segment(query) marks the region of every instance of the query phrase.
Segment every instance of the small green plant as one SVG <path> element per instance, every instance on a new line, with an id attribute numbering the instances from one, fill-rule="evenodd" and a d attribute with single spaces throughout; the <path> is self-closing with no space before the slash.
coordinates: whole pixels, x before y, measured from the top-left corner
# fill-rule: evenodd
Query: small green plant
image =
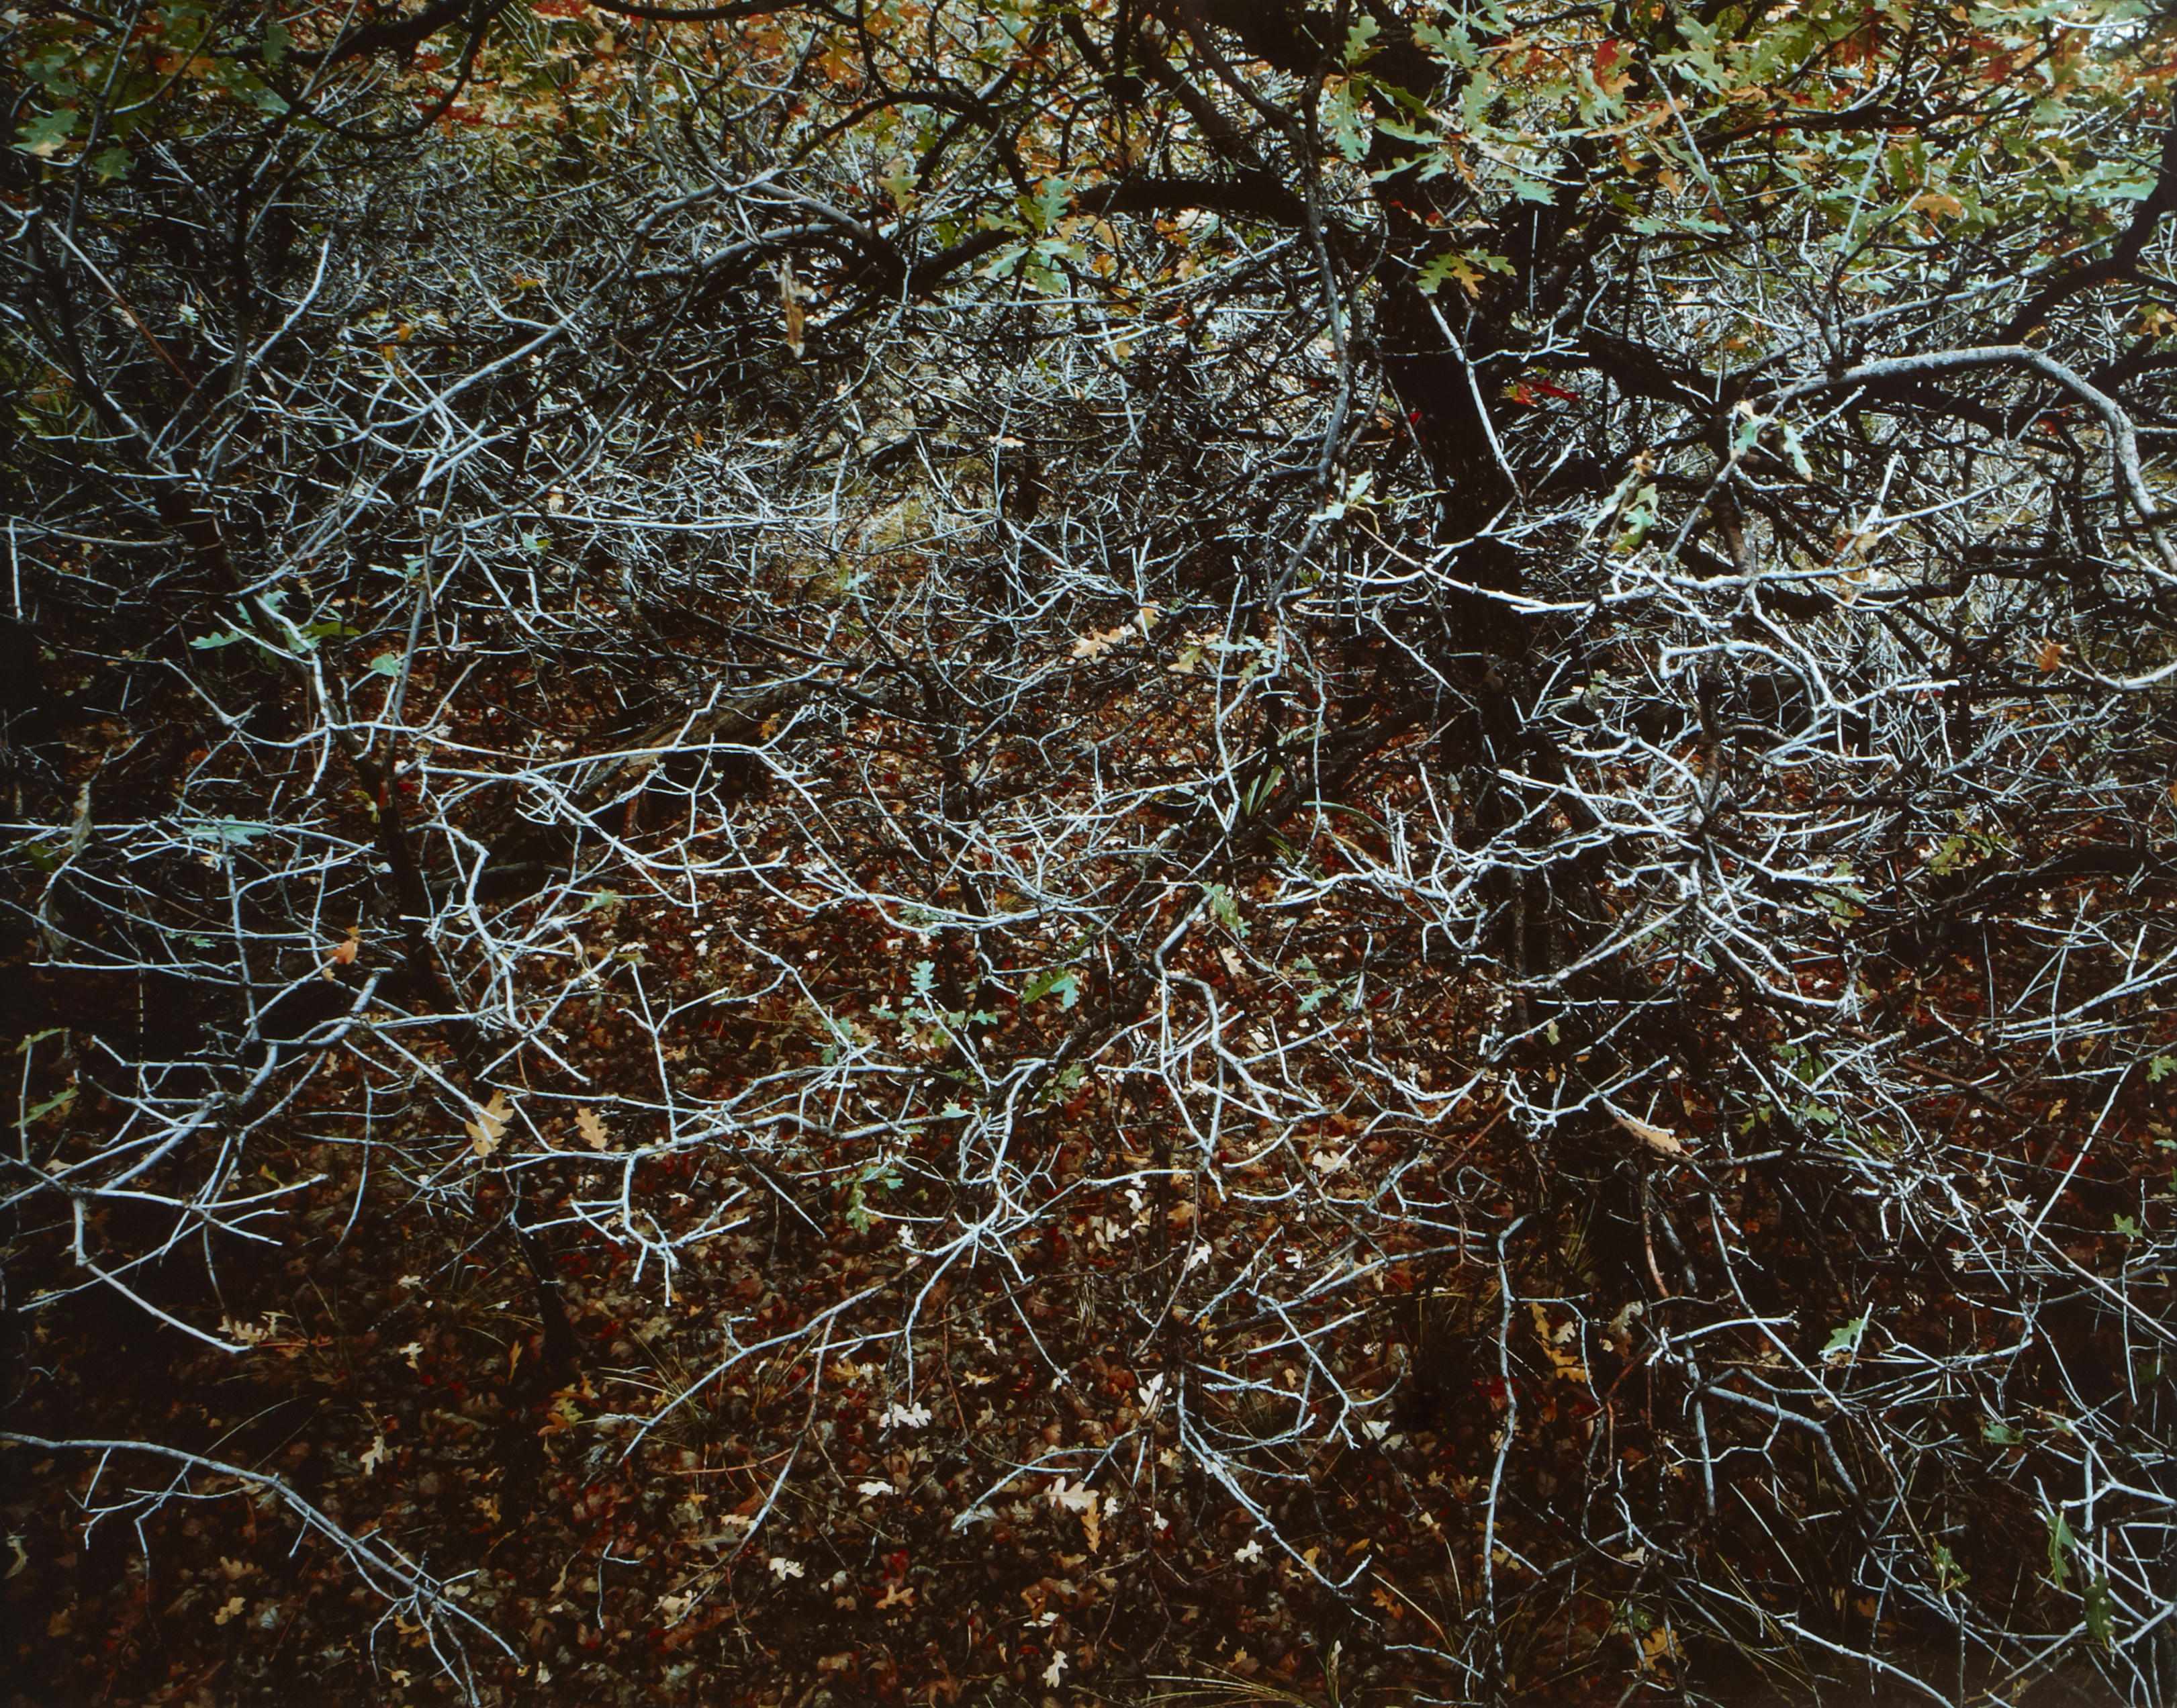
<path id="1" fill-rule="evenodd" d="M 925 959 L 917 962 L 910 970 L 908 998 L 897 1008 L 887 1004 L 870 1011 L 874 1018 L 901 1023 L 909 1041 L 930 1048 L 956 1036 L 968 1026 L 996 1024 L 998 1017 L 986 1009 L 949 1010 L 936 1000 L 936 970 L 934 962 Z"/>
<path id="2" fill-rule="evenodd" d="M 868 1197 L 872 1189 L 889 1193 L 898 1192 L 904 1183 L 896 1157 L 881 1154 L 864 1163 L 849 1184 L 844 1219 L 857 1233 L 867 1233 L 876 1219 L 868 1204 Z"/>

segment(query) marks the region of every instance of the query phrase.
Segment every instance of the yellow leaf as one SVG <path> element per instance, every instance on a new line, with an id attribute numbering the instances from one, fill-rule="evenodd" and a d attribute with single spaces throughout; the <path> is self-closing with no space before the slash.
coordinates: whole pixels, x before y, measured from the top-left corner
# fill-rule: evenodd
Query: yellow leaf
<path id="1" fill-rule="evenodd" d="M 577 1110 L 576 1117 L 576 1126 L 583 1141 L 592 1149 L 602 1151 L 608 1148 L 608 1138 L 603 1123 L 594 1110 L 587 1107 Z"/>
<path id="2" fill-rule="evenodd" d="M 1460 285 L 1470 298 L 1478 298 L 1483 281 L 1480 271 L 1462 254 L 1455 254 L 1447 258 L 1446 265 L 1447 271 Z"/>
<path id="3" fill-rule="evenodd" d="M 1678 1659 L 1678 1647 L 1673 1629 L 1667 1621 L 1659 1623 L 1639 1639 L 1643 1668 L 1654 1668 L 1669 1666 Z"/>
<path id="4" fill-rule="evenodd" d="M 1529 1301 L 1529 1309 L 1537 1336 L 1558 1380 L 1584 1384 L 1588 1379 L 1588 1372 L 1580 1359 L 1565 1344 L 1577 1330 L 1577 1323 L 1567 1323 L 1563 1329 L 1553 1327 L 1546 1307 L 1539 1302 Z"/>
<path id="5" fill-rule="evenodd" d="M 2064 644 L 2053 639 L 2048 639 L 2043 641 L 2038 652 L 2036 660 L 2038 669 L 2044 674 L 2054 672 L 2060 668 L 2067 650 Z"/>
<path id="6" fill-rule="evenodd" d="M 1943 192 L 1929 190 L 1916 195 L 1908 205 L 1912 210 L 1927 212 L 1932 216 L 1938 216 L 1954 219 L 1961 216 L 1965 210 L 1962 204 L 1957 198 Z"/>

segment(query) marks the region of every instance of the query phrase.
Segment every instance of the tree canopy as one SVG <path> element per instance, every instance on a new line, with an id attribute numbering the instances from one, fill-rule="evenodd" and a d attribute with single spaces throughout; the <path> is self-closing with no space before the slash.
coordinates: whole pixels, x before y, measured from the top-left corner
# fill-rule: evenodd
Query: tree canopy
<path id="1" fill-rule="evenodd" d="M 0 1176 L 11 1622 L 25 1701 L 1663 1701 L 1869 1681 L 1940 1701 L 2013 1702 L 2050 1677 L 2177 1702 L 2177 1001 L 2175 30 L 2137 0 L 93 0 L 5 14 L 5 283 L 8 838 L 0 861 L 13 1131 Z"/>

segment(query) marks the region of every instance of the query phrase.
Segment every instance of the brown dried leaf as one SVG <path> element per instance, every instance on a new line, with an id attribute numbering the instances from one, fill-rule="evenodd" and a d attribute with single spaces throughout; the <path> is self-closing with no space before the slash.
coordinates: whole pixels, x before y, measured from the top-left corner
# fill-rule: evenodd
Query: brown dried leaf
<path id="1" fill-rule="evenodd" d="M 781 260 L 779 279 L 786 343 L 792 354 L 799 358 L 805 352 L 805 315 L 790 260 Z"/>
<path id="2" fill-rule="evenodd" d="M 1071 649 L 1072 656 L 1076 658 L 1092 658 L 1099 656 L 1129 636 L 1132 630 L 1132 625 L 1121 625 L 1105 630 L 1094 631 L 1077 640 Z"/>
<path id="3" fill-rule="evenodd" d="M 498 1147 L 510 1119 L 506 1094 L 501 1090 L 494 1092 L 489 1102 L 479 1112 L 478 1120 L 463 1124 L 471 1139 L 472 1153 L 479 1159 L 488 1158 Z"/>
<path id="4" fill-rule="evenodd" d="M 1656 1153 L 1668 1156 L 1681 1156 L 1686 1154 L 1686 1148 L 1671 1130 L 1612 1110 L 1612 1117 L 1620 1127 Z"/>

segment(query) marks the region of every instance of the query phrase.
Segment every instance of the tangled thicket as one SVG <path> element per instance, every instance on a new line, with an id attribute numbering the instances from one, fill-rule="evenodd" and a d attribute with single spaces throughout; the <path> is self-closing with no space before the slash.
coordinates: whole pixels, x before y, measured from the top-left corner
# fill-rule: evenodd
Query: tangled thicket
<path id="1" fill-rule="evenodd" d="M 2125 0 L 885 0 L 668 6 L 610 0 L 95 0 L 6 15 L 7 745 L 4 1498 L 15 1700 L 29 1702 L 1084 1700 L 1643 1701 L 1870 1678 L 1938 1701 L 2012 1701 L 2053 1673 L 2177 1702 L 2177 560 L 2162 461 L 2177 427 L 2171 35 Z"/>

